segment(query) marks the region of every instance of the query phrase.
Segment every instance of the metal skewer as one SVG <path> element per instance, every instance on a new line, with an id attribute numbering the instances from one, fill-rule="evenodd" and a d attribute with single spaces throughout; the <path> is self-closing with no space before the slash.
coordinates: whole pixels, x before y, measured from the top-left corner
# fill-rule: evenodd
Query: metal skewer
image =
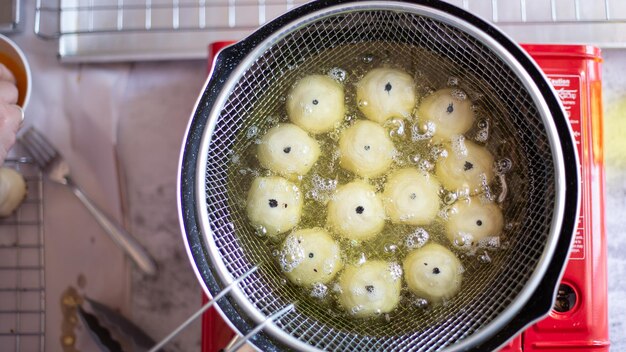
<path id="1" fill-rule="evenodd" d="M 221 292 L 208 302 L 192 315 L 184 322 L 180 325 L 167 336 L 163 339 L 148 352 L 156 352 L 167 344 L 171 340 L 176 336 L 200 316 L 207 310 L 216 302 L 224 296 L 229 293 L 234 286 L 238 284 L 258 269 L 258 267 L 256 266 L 251 269 L 235 280 L 230 284 L 224 288 Z M 269 320 L 272 317 L 268 317 Z"/>
<path id="2" fill-rule="evenodd" d="M 232 352 L 236 351 L 245 344 L 248 340 L 259 332 L 269 323 L 289 312 L 295 307 L 294 304 L 290 304 L 277 312 L 267 317 L 262 323 L 258 325 L 247 334 L 243 337 L 238 339 L 235 343 L 225 349 L 225 352 Z"/>

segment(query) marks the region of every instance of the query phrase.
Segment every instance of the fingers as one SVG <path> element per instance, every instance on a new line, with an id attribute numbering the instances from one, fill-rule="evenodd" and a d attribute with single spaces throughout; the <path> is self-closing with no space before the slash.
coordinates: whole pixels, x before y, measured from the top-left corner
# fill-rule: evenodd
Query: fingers
<path id="1" fill-rule="evenodd" d="M 0 130 L 9 132 L 15 134 L 18 130 L 22 122 L 23 116 L 23 112 L 22 108 L 17 105 L 13 104 L 8 104 L 0 103 Z"/>
<path id="2" fill-rule="evenodd" d="M 0 103 L 11 104 L 16 104 L 18 100 L 18 90 L 15 84 L 11 82 L 7 81 L 0 81 Z"/>
<path id="3" fill-rule="evenodd" d="M 12 83 L 16 83 L 16 79 L 12 73 L 4 64 L 0 63 L 0 81 L 7 81 Z"/>
<path id="4" fill-rule="evenodd" d="M 21 108 L 16 105 L 0 103 L 0 165 L 3 162 L 9 150 L 15 142 L 17 130 L 19 129 L 22 119 L 22 113 Z"/>

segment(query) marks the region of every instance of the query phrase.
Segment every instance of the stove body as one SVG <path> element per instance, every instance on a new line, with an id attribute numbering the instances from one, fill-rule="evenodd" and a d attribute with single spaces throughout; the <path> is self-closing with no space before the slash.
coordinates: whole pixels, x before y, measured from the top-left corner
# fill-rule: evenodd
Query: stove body
<path id="1" fill-rule="evenodd" d="M 568 115 L 578 150 L 581 176 L 581 203 L 577 229 L 567 265 L 557 294 L 555 306 L 546 318 L 530 327 L 509 343 L 502 351 L 609 351 L 606 260 L 607 256 L 604 216 L 604 183 L 603 130 L 601 80 L 601 61 L 600 50 L 591 46 L 563 45 L 523 45 L 543 70 L 558 94 Z"/>
<path id="2" fill-rule="evenodd" d="M 604 217 L 604 181 L 603 130 L 601 80 L 601 57 L 599 48 L 582 45 L 532 45 L 522 45 L 543 70 L 560 97 L 569 118 L 579 154 L 581 177 L 581 199 L 579 221 L 569 259 L 557 294 L 555 306 L 547 317 L 531 326 L 517 336 L 501 349 L 502 352 L 559 351 L 609 351 L 606 260 L 607 256 Z M 202 324 L 202 352 L 217 352 L 227 346 L 234 334 L 216 311 L 212 309 L 204 314 Z M 209 47 L 209 66 L 215 54 L 230 42 L 216 42 Z M 553 291 L 545 294 L 552 295 Z"/>

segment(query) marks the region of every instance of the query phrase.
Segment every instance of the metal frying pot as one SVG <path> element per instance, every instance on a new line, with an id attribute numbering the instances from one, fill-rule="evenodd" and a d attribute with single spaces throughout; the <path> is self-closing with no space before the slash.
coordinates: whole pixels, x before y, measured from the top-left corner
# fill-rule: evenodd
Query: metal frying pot
<path id="1" fill-rule="evenodd" d="M 206 293 L 213 296 L 256 265 L 259 269 L 236 286 L 229 297 L 218 302 L 220 312 L 237 332 L 246 334 L 272 314 L 293 303 L 295 308 L 267 325 L 251 342 L 260 349 L 425 351 L 430 350 L 491 350 L 500 346 L 522 329 L 548 313 L 553 304 L 556 286 L 562 273 L 576 223 L 579 198 L 578 162 L 569 126 L 559 101 L 540 70 L 522 49 L 494 27 L 469 13 L 443 2 L 427 0 L 403 1 L 315 1 L 295 9 L 262 27 L 246 39 L 218 54 L 189 126 L 181 155 L 179 194 L 179 206 L 184 239 L 195 271 Z M 504 232 L 508 245 L 491 256 L 493 264 L 463 282 L 463 290 L 447 304 L 435 307 L 426 314 L 416 314 L 411 304 L 403 304 L 392 313 L 389 321 L 381 319 L 364 322 L 342 315 L 332 314 L 309 298 L 297 287 L 284 283 L 270 250 L 260 243 L 246 217 L 244 209 L 231 198 L 232 192 L 245 192 L 245 188 L 229 173 L 232 156 L 249 148 L 253 140 L 244 137 L 250 127 L 265 128 L 270 122 L 264 117 L 280 115 L 284 105 L 280 98 L 300 76 L 326 68 L 345 65 L 363 54 L 403 57 L 424 72 L 438 72 L 448 76 L 460 77 L 467 91 L 480 92 L 475 98 L 490 118 L 490 147 L 495 154 L 508 155 L 516 169 L 507 180 L 509 195 L 503 212 L 511 225 Z M 426 82 L 437 88 L 442 82 Z"/>

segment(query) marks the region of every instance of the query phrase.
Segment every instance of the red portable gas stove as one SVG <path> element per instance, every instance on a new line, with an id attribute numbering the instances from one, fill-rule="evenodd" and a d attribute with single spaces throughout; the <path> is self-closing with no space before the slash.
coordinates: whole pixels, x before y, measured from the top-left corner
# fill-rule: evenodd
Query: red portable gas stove
<path id="1" fill-rule="evenodd" d="M 581 199 L 579 221 L 568 263 L 559 288 L 555 305 L 548 317 L 526 329 L 501 350 L 506 352 L 551 350 L 562 351 L 609 351 L 607 299 L 606 246 L 604 219 L 604 180 L 602 99 L 601 90 L 601 58 L 599 49 L 591 46 L 565 45 L 523 45 L 524 49 L 533 57 L 546 74 L 562 101 L 570 121 L 578 149 L 581 174 Z M 202 318 L 202 351 L 207 352 L 218 351 L 226 346 L 234 335 L 215 310 L 211 308 Z M 209 47 L 209 65 L 217 52 L 230 42 L 218 42 Z"/>

